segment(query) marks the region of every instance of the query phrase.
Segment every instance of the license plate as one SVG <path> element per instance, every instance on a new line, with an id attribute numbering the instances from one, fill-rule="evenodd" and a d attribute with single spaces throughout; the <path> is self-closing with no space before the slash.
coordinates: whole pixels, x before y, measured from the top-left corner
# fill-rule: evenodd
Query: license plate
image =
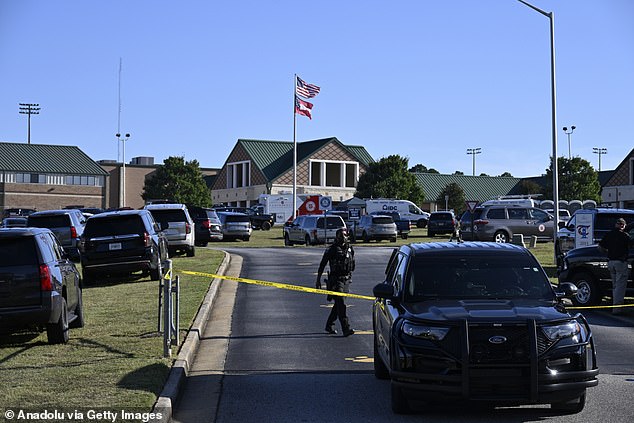
<path id="1" fill-rule="evenodd" d="M 109 249 L 110 251 L 117 250 L 121 250 L 122 248 L 122 247 L 121 243 L 110 243 L 109 245 Z"/>

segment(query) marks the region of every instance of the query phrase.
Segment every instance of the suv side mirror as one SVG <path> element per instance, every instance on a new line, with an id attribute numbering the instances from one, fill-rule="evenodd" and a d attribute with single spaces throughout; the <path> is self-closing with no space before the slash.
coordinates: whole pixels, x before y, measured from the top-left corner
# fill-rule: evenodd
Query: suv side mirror
<path id="1" fill-rule="evenodd" d="M 389 299 L 393 299 L 394 297 L 394 290 L 393 286 L 387 283 L 381 283 L 376 285 L 373 289 L 373 294 L 376 298 Z"/>
<path id="2" fill-rule="evenodd" d="M 570 298 L 576 295 L 578 290 L 577 286 L 574 284 L 570 282 L 561 282 L 555 290 L 558 295 L 556 296 L 561 297 Z"/>

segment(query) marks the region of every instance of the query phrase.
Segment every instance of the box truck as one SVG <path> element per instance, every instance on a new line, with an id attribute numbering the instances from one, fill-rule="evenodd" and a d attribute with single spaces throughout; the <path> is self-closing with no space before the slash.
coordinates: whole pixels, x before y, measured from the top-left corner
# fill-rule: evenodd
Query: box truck
<path id="1" fill-rule="evenodd" d="M 274 215 L 276 224 L 283 224 L 293 218 L 293 205 L 292 194 L 261 194 L 258 199 L 259 205 L 255 207 L 263 213 Z M 302 194 L 298 196 L 296 200 L 297 210 L 297 215 L 316 214 L 321 214 L 332 209 L 332 200 L 330 196 L 325 196 L 317 194 L 313 195 Z"/>

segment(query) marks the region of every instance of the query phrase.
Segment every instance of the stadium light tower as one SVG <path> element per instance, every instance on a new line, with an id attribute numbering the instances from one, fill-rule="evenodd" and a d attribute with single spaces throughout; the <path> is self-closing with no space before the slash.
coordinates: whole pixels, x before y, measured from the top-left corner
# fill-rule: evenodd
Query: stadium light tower
<path id="1" fill-rule="evenodd" d="M 603 154 L 607 154 L 607 148 L 595 147 L 593 149 L 593 153 L 598 155 L 598 170 L 600 173 L 601 169 L 601 157 Z"/>
<path id="2" fill-rule="evenodd" d="M 40 109 L 39 104 L 27 103 L 19 103 L 19 114 L 28 114 L 28 144 L 30 144 L 31 115 L 39 114 Z"/>
<path id="3" fill-rule="evenodd" d="M 476 173 L 475 166 L 475 158 L 477 154 L 481 154 L 481 148 L 477 147 L 479 148 L 468 148 L 467 150 L 467 154 L 473 156 L 472 163 L 472 175 L 475 176 L 475 171 Z"/>
<path id="4" fill-rule="evenodd" d="M 569 128 L 567 127 L 563 127 L 563 131 L 567 134 L 568 140 L 569 159 L 571 159 L 571 136 L 574 131 L 577 128 L 574 125 Z"/>
<path id="5" fill-rule="evenodd" d="M 121 181 L 119 193 L 120 195 L 119 199 L 119 203 L 121 208 L 125 207 L 125 148 L 125 142 L 130 138 L 130 134 L 126 133 L 123 137 L 119 132 L 115 136 L 117 137 L 118 141 L 122 143 L 122 162 Z"/>

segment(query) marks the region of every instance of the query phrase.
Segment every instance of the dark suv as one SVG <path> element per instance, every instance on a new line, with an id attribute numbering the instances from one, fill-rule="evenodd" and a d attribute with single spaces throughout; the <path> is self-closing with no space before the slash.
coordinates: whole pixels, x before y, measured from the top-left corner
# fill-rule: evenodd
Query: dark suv
<path id="1" fill-rule="evenodd" d="M 219 241 L 223 240 L 222 224 L 219 217 L 213 209 L 194 206 L 187 206 L 189 213 L 195 224 L 195 245 L 205 247 L 211 240 Z"/>
<path id="2" fill-rule="evenodd" d="M 48 228 L 55 234 L 63 247 L 69 255 L 71 259 L 77 262 L 80 262 L 79 251 L 79 240 L 82 234 L 86 220 L 81 211 L 77 209 L 64 209 L 60 210 L 49 210 L 32 213 L 28 217 L 27 222 L 27 226 L 32 227 Z"/>
<path id="3" fill-rule="evenodd" d="M 604 296 L 611 296 L 612 292 L 611 276 L 609 271 L 607 255 L 599 250 L 596 244 L 591 246 L 573 249 L 563 256 L 561 269 L 558 276 L 560 282 L 573 282 L 577 287 L 579 292 L 571 299 L 576 306 L 592 306 L 600 304 Z M 628 261 L 630 270 L 634 264 L 634 222 L 626 227 L 626 231 L 630 236 L 631 240 Z M 628 277 L 626 296 L 634 294 L 634 272 L 630 271 Z"/>
<path id="4" fill-rule="evenodd" d="M 394 413 L 409 412 L 409 400 L 468 400 L 493 405 L 551 404 L 551 408 L 566 412 L 579 412 L 584 408 L 586 389 L 597 385 L 598 370 L 592 332 L 586 320 L 581 314 L 571 315 L 566 310 L 561 298 L 573 296 L 577 291 L 572 284 L 562 283 L 555 292 L 539 262 L 527 249 L 516 245 L 485 242 L 446 243 L 407 244 L 393 253 L 386 267 L 386 281 L 374 287 L 375 302 L 373 312 L 375 376 L 380 379 L 391 379 L 391 402 Z"/>
<path id="5" fill-rule="evenodd" d="M 149 274 L 152 280 L 159 280 L 162 276 L 162 262 L 168 258 L 168 249 L 167 240 L 161 229 L 148 210 L 123 210 L 102 213 L 91 217 L 87 222 L 80 244 L 83 279 L 86 284 L 93 283 L 97 276 L 128 274 L 140 271 L 144 274 Z"/>
<path id="6" fill-rule="evenodd" d="M 429 217 L 427 226 L 428 236 L 432 237 L 439 234 L 453 234 L 456 222 L 456 217 L 452 211 L 438 211 L 436 212 L 432 212 Z"/>
<path id="7" fill-rule="evenodd" d="M 12 331 L 27 328 L 33 328 L 40 331 L 46 330 L 49 344 L 66 343 L 69 338 L 69 328 L 84 327 L 82 292 L 80 275 L 74 264 L 70 261 L 57 239 L 50 230 L 38 228 L 11 228 L 0 230 L 0 330 Z"/>

